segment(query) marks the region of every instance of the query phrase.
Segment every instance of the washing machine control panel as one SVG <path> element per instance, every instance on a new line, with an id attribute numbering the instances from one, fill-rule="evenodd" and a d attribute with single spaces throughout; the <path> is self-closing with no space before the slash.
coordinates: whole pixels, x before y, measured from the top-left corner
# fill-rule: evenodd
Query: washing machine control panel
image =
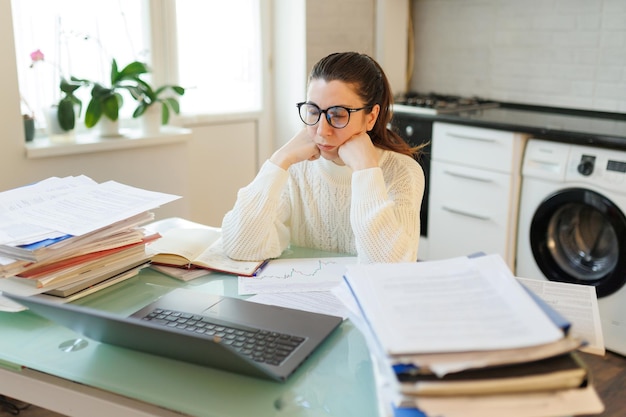
<path id="1" fill-rule="evenodd" d="M 580 162 L 578 165 L 577 169 L 579 173 L 585 176 L 588 176 L 592 174 L 594 167 L 596 157 L 595 156 L 587 155 L 582 155 Z"/>
<path id="2" fill-rule="evenodd" d="M 626 151 L 610 149 L 595 148 L 572 145 L 570 150 L 568 167 L 565 173 L 565 182 L 569 181 L 580 182 L 594 186 L 599 186 L 607 190 L 612 190 L 617 192 L 621 195 L 626 195 Z"/>
<path id="3" fill-rule="evenodd" d="M 611 171 L 626 174 L 626 161 L 621 161 L 609 160 L 607 164 L 607 171 Z"/>

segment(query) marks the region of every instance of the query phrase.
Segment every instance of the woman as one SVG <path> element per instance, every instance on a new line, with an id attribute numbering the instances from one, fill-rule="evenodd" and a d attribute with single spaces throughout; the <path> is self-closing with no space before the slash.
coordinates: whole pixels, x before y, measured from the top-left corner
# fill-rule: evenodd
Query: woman
<path id="1" fill-rule="evenodd" d="M 277 257 L 290 245 L 356 255 L 360 263 L 416 261 L 420 230 L 420 207 L 424 189 L 424 173 L 412 155 L 416 150 L 387 128 L 391 118 L 392 92 L 382 68 L 370 56 L 352 52 L 331 54 L 318 62 L 309 75 L 307 101 L 297 105 L 301 119 L 306 126 L 266 161 L 253 181 L 239 191 L 235 205 L 225 216 L 222 223 L 223 241 L 226 254 L 236 260 L 259 260 Z"/>

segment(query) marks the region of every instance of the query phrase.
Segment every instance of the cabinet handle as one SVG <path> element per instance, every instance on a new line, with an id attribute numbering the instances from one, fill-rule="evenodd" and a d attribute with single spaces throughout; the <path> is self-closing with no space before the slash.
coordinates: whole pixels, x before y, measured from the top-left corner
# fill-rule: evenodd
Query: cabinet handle
<path id="1" fill-rule="evenodd" d="M 444 173 L 449 175 L 455 177 L 466 179 L 483 182 L 486 183 L 491 183 L 494 181 L 490 178 L 487 178 L 469 175 L 455 172 L 447 170 L 444 170 Z"/>
<path id="2" fill-rule="evenodd" d="M 451 208 L 446 206 L 442 206 L 442 209 L 449 212 L 460 215 L 486 221 L 491 219 L 490 218 L 490 217 L 478 214 L 468 212 L 461 210 Z"/>
<path id="3" fill-rule="evenodd" d="M 493 143 L 497 141 L 495 139 L 480 137 L 465 135 L 454 133 L 448 132 L 447 135 L 453 137 L 461 139 L 466 139 L 478 141 L 483 142 Z"/>

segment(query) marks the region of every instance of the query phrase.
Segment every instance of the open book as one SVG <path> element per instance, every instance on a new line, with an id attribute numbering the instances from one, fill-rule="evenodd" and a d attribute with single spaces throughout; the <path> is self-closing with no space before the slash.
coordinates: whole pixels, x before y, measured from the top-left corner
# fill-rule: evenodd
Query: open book
<path id="1" fill-rule="evenodd" d="M 161 233 L 161 238 L 147 246 L 146 251 L 151 257 L 153 264 L 179 267 L 184 268 L 200 268 L 218 271 L 243 276 L 253 276 L 259 267 L 263 265 L 264 261 L 244 261 L 234 260 L 225 255 L 222 247 L 221 232 L 219 228 L 207 227 L 175 227 Z"/>

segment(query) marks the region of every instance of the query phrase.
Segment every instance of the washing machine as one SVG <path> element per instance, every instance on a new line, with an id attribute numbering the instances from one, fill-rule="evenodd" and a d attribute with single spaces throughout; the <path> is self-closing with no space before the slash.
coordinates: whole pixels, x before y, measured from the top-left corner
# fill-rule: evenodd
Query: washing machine
<path id="1" fill-rule="evenodd" d="M 603 333 L 606 349 L 626 356 L 626 215 L 626 151 L 529 139 L 523 158 L 516 264 L 516 276 L 581 284 L 594 286 L 596 290 Z"/>

